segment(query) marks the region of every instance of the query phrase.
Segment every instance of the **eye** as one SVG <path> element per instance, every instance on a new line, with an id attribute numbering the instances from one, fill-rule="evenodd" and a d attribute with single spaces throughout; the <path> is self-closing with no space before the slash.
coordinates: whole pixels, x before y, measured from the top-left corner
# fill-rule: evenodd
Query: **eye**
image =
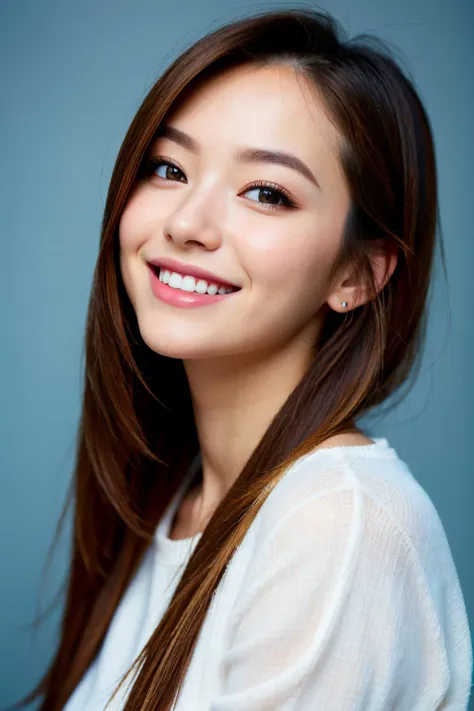
<path id="1" fill-rule="evenodd" d="M 163 180 L 168 180 L 178 182 L 180 181 L 175 179 L 180 173 L 183 177 L 184 174 L 176 163 L 168 159 L 166 160 L 159 158 L 149 158 L 147 173 L 156 175 L 159 178 Z M 165 168 L 162 175 L 157 175 L 157 169 L 163 167 Z"/>
<path id="2" fill-rule="evenodd" d="M 295 209 L 297 206 L 286 189 L 276 184 L 263 181 L 255 181 L 243 192 L 247 193 L 252 191 L 263 195 L 263 201 L 257 200 L 254 201 L 268 209 L 281 210 Z M 153 157 L 148 160 L 146 171 L 146 175 L 153 175 L 163 181 L 180 182 L 179 175 L 185 177 L 183 172 L 175 162 L 170 159 L 166 159 L 158 157 Z M 163 168 L 163 175 L 158 175 L 157 170 Z"/>
<path id="3" fill-rule="evenodd" d="M 257 181 L 247 188 L 245 192 L 253 192 L 260 193 L 264 198 L 263 202 L 257 201 L 258 205 L 263 205 L 267 208 L 272 209 L 293 209 L 297 207 L 295 202 L 291 198 L 288 192 L 280 186 L 278 186 L 274 183 L 270 183 L 263 181 Z"/>

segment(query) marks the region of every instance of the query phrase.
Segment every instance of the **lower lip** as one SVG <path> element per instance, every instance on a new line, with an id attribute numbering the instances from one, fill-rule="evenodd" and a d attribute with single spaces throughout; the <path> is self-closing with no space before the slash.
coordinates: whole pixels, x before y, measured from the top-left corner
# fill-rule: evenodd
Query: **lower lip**
<path id="1" fill-rule="evenodd" d="M 210 305 L 226 299 L 237 292 L 230 292 L 226 294 L 218 294 L 214 295 L 204 294 L 199 294 L 196 292 L 186 292 L 172 287 L 162 282 L 152 268 L 149 266 L 151 287 L 154 295 L 160 300 L 172 305 L 180 307 L 194 307 Z"/>

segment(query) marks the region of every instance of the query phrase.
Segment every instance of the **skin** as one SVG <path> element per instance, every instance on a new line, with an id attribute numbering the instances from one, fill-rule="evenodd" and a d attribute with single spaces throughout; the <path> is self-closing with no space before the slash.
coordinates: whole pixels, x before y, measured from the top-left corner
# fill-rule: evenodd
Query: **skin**
<path id="1" fill-rule="evenodd" d="M 348 269 L 330 283 L 327 276 L 340 248 L 344 223 L 350 204 L 350 193 L 338 159 L 339 136 L 317 91 L 289 66 L 255 67 L 236 67 L 211 80 L 175 108 L 164 122 L 190 135 L 200 145 L 197 154 L 165 136 L 154 140 L 150 155 L 171 159 L 179 165 L 178 171 L 162 163 L 136 187 L 123 213 L 119 229 L 121 269 L 125 287 L 136 312 L 140 332 L 147 345 L 157 353 L 183 360 L 191 391 L 202 460 L 203 482 L 184 499 L 169 537 L 182 538 L 201 530 L 237 477 L 274 416 L 316 357 L 313 346 L 328 309 L 345 312 L 369 300 L 362 286 L 356 301 L 356 282 Z M 155 299 L 150 287 L 147 259 L 169 257 L 207 269 L 241 288 L 239 292 L 214 305 L 190 309 L 175 307 Z M 232 154 L 242 146 L 283 151 L 301 158 L 317 179 L 319 187 L 291 167 L 268 163 L 239 163 Z M 250 185 L 257 180 L 269 181 L 286 189 L 298 207 L 286 210 L 279 195 Z M 324 446 L 373 444 L 371 440 L 354 427 L 353 433 L 326 439 Z M 377 286 L 380 290 L 395 268 L 396 259 L 379 256 L 374 264 Z M 273 203 L 284 207 L 271 210 Z M 340 303 L 347 300 L 347 310 Z"/>

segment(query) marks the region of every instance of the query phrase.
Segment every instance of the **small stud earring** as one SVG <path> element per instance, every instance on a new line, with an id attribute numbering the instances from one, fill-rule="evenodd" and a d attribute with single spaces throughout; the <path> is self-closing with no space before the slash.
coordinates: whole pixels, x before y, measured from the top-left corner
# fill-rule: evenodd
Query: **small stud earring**
<path id="1" fill-rule="evenodd" d="M 346 308 L 348 304 L 346 301 L 343 301 L 342 304 L 343 308 Z"/>

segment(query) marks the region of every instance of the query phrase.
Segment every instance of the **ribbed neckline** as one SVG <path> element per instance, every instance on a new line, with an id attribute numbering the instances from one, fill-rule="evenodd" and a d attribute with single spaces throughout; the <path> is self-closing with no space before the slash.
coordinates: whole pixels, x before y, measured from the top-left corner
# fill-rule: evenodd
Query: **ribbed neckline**
<path id="1" fill-rule="evenodd" d="M 168 537 L 172 522 L 179 505 L 197 469 L 200 465 L 200 456 L 198 452 L 182 482 L 157 526 L 155 533 L 155 543 L 158 549 L 161 562 L 167 565 L 181 565 L 196 546 L 202 535 L 202 531 L 186 539 L 174 540 Z M 372 437 L 373 444 L 365 445 L 340 445 L 332 447 L 320 448 L 301 458 L 304 459 L 325 455 L 334 455 L 339 458 L 341 454 L 361 457 L 370 457 L 375 456 L 387 458 L 396 456 L 395 450 L 391 448 L 386 437 Z"/>

